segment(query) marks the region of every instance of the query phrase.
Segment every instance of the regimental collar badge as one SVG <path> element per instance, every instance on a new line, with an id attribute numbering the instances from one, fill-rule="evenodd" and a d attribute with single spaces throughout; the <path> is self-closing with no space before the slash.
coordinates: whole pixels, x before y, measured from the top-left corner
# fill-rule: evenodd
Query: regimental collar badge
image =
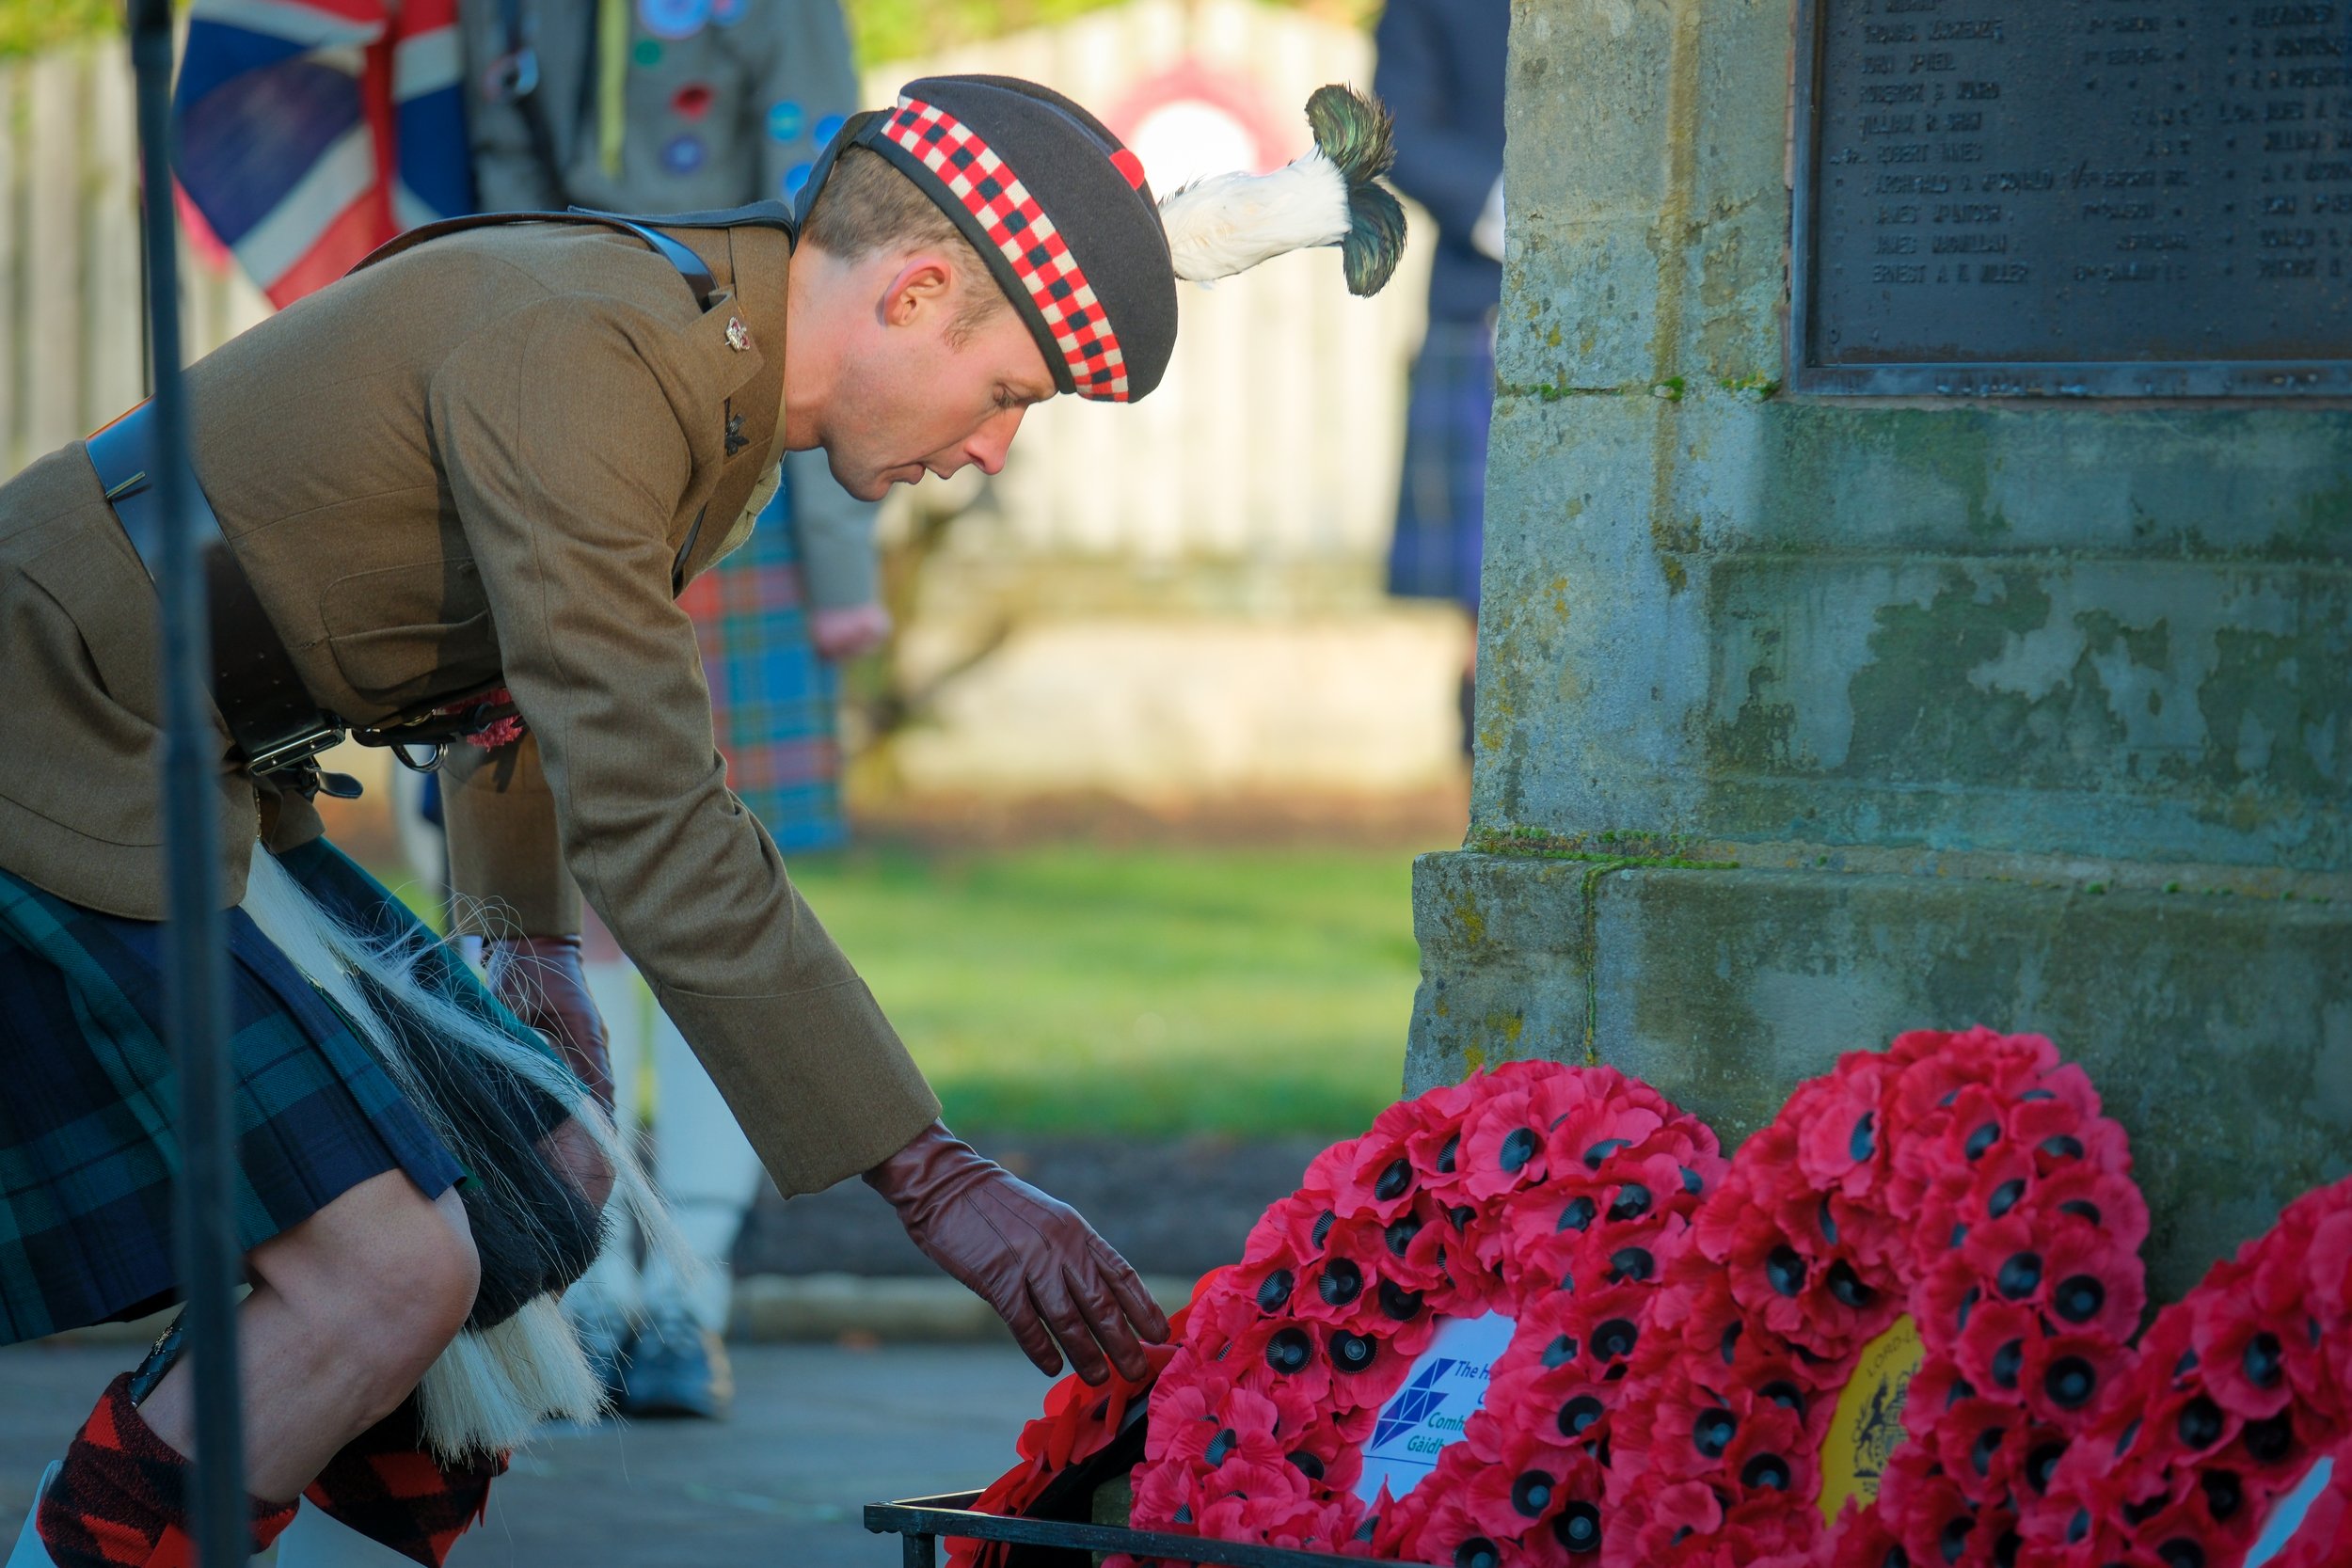
<path id="1" fill-rule="evenodd" d="M 748 351 L 751 347 L 751 338 L 748 328 L 739 316 L 730 316 L 724 330 L 725 341 L 730 349 L 738 353 Z"/>

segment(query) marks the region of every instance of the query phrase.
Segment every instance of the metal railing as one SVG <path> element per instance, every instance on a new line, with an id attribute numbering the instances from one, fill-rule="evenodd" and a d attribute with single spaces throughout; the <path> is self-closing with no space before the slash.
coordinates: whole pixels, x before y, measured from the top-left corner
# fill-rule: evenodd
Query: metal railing
<path id="1" fill-rule="evenodd" d="M 220 845 L 215 809 L 217 759 L 207 693 L 211 666 L 201 542 L 187 500 L 186 413 L 183 383 L 179 251 L 168 157 L 173 39 L 169 0 L 134 0 L 131 33 L 141 170 L 144 285 L 157 470 L 151 477 L 162 531 L 158 582 L 162 627 L 163 789 L 167 900 L 165 967 L 167 1038 L 179 1078 L 173 1123 L 182 1161 L 172 1204 L 178 1276 L 186 1300 L 186 1341 L 194 1382 L 196 1439 L 188 1501 L 191 1537 L 202 1568 L 230 1568 L 246 1560 L 246 1526 L 234 1298 L 239 1260 L 231 1204 L 236 1164 L 227 1022 L 226 921 L 220 906 Z"/>

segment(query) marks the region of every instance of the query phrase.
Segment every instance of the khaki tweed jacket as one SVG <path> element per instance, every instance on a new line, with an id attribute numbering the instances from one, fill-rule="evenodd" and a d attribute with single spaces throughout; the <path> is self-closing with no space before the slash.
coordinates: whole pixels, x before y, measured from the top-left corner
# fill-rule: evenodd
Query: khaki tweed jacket
<path id="1" fill-rule="evenodd" d="M 706 260 L 719 287 L 705 311 L 673 265 L 633 236 L 603 227 L 532 223 L 476 229 L 437 238 L 355 273 L 251 329 L 189 369 L 192 451 L 198 479 L 313 697 L 357 725 L 504 684 L 529 725 L 530 739 L 495 753 L 454 748 L 447 803 L 455 891 L 533 934 L 576 929 L 576 882 L 699 1054 L 786 1194 L 823 1188 L 894 1153 L 937 1115 L 937 1102 L 864 984 L 794 890 L 771 837 L 725 786 L 692 626 L 675 603 L 676 589 L 739 541 L 777 467 L 788 237 L 760 225 L 671 231 Z M 156 598 L 76 442 L 0 486 L 0 865 L 67 899 L 135 919 L 161 917 Z M 306 800 L 262 793 L 235 767 L 220 727 L 223 902 L 238 899 L 257 832 L 286 848 L 321 831 Z"/>

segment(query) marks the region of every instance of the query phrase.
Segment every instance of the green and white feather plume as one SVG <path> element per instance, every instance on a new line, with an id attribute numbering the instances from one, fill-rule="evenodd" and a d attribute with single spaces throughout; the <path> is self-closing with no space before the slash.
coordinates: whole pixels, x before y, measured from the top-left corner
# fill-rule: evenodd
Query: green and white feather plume
<path id="1" fill-rule="evenodd" d="M 1265 176 L 1235 172 L 1194 182 L 1160 201 L 1159 211 L 1177 277 L 1203 283 L 1237 274 L 1282 253 L 1309 246 L 1340 246 L 1349 291 L 1362 297 L 1377 293 L 1391 277 L 1403 248 L 1407 225 L 1397 198 L 1377 182 L 1394 160 L 1391 116 L 1377 100 L 1335 84 L 1317 88 L 1306 106 L 1315 150 Z"/>

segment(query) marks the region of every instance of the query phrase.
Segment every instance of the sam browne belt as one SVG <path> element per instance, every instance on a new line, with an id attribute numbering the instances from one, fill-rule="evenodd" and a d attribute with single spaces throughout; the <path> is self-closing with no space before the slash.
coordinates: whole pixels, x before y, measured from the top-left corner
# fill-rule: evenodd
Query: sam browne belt
<path id="1" fill-rule="evenodd" d="M 183 471 L 182 490 L 199 531 L 213 662 L 211 691 L 247 769 L 257 777 L 281 773 L 318 775 L 311 759 L 347 737 L 390 748 L 408 766 L 427 768 L 406 755 L 411 745 L 431 750 L 434 764 L 449 739 L 515 711 L 500 693 L 486 704 L 444 704 L 403 716 L 375 730 L 353 732 L 310 697 L 191 469 Z M 152 405 L 143 403 L 87 439 L 87 451 L 112 510 L 153 582 L 159 568 L 164 522 L 156 499 Z M 489 214 L 457 218 L 408 231 L 360 261 L 362 267 L 444 233 L 496 224 L 543 222 L 600 225 L 629 231 L 670 261 L 705 309 L 714 290 L 712 275 L 691 249 L 637 221 L 614 214 L 576 210 L 569 213 Z M 661 220 L 689 228 L 718 227 L 738 214 L 694 214 Z M 760 210 L 752 219 L 790 228 L 782 209 Z M 330 793 L 357 793 L 357 784 L 329 775 Z"/>
<path id="2" fill-rule="evenodd" d="M 197 525 L 205 582 L 213 666 L 210 689 L 247 768 L 258 776 L 297 769 L 344 737 L 344 725 L 322 710 L 304 686 L 192 471 L 183 470 L 181 491 Z M 165 519 L 157 503 L 154 421 L 151 404 L 143 403 L 87 439 L 87 451 L 107 499 L 152 582 L 159 569 Z"/>

